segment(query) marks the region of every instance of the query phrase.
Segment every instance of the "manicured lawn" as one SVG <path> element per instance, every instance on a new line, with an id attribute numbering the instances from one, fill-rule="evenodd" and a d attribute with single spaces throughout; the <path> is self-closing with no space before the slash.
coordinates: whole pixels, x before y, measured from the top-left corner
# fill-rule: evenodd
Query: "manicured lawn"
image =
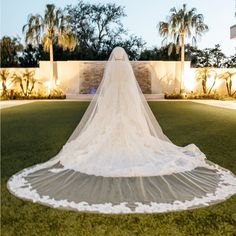
<path id="1" fill-rule="evenodd" d="M 6 182 L 10 176 L 24 168 L 40 162 L 44 162 L 52 157 L 59 151 L 74 129 L 81 118 L 88 104 L 84 102 L 39 102 L 2 110 L 2 149 L 1 166 L 2 170 L 1 189 L 2 206 L 1 213 L 1 225 L 2 235 L 22 235 L 26 236 L 35 235 L 63 235 L 68 236 L 83 235 L 119 235 L 123 236 L 138 235 L 145 235 L 149 236 L 156 235 L 174 236 L 183 235 L 236 235 L 236 195 L 223 203 L 208 207 L 194 210 L 160 214 L 108 215 L 72 212 L 59 210 L 20 200 L 9 193 L 6 187 Z M 207 155 L 208 159 L 230 170 L 236 174 L 236 111 L 219 108 L 188 102 L 151 102 L 150 105 L 164 131 L 173 142 L 179 145 L 194 143 Z"/>

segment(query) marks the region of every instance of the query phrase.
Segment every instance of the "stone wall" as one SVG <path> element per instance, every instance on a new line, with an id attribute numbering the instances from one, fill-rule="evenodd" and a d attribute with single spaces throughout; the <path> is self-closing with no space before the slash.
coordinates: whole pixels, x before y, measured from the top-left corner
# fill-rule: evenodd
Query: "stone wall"
<path id="1" fill-rule="evenodd" d="M 147 63 L 132 63 L 132 65 L 134 72 L 136 78 L 141 89 L 144 94 L 151 94 L 152 92 L 151 83 L 152 85 L 152 74 L 149 68 Z"/>
<path id="2" fill-rule="evenodd" d="M 84 69 L 82 75 L 81 80 L 79 93 L 84 94 L 88 94 L 95 93 L 102 79 L 105 66 L 105 64 L 103 63 L 87 63 L 87 64 Z"/>
<path id="3" fill-rule="evenodd" d="M 106 61 L 59 61 L 54 63 L 54 70 L 57 75 L 58 82 L 65 93 L 72 94 L 86 93 L 93 92 L 98 86 L 102 78 Z M 151 93 L 156 94 L 173 91 L 174 89 L 179 87 L 180 75 L 180 62 L 158 61 L 132 61 L 131 63 L 137 80 L 143 92 L 149 94 Z M 40 61 L 40 70 L 39 77 L 45 80 L 49 79 L 48 78 L 50 65 L 48 61 Z M 190 67 L 190 62 L 185 62 L 185 67 L 188 68 Z"/>
<path id="4" fill-rule="evenodd" d="M 100 63 L 90 62 L 92 63 L 87 62 L 85 67 L 84 67 L 82 75 L 80 79 L 81 80 L 80 87 L 80 93 L 85 94 L 89 93 L 93 93 L 98 87 L 102 79 L 104 71 L 105 66 L 105 62 Z M 132 63 L 132 65 L 134 72 L 136 78 L 143 93 L 147 94 L 151 94 L 152 92 L 151 84 L 152 82 L 152 74 L 149 68 L 147 63 Z"/>

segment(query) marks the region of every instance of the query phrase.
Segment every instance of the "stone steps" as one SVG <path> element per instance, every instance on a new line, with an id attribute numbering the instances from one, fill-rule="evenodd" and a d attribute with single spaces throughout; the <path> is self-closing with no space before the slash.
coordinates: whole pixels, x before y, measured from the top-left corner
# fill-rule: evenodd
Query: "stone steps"
<path id="1" fill-rule="evenodd" d="M 66 94 L 66 99 L 71 100 L 76 100 L 87 101 L 91 101 L 94 95 L 92 94 Z M 156 100 L 164 99 L 164 94 L 144 94 L 145 97 L 147 101 Z"/>
<path id="2" fill-rule="evenodd" d="M 148 100 L 155 100 L 164 99 L 164 93 L 160 93 L 162 94 L 144 94 L 144 95 L 147 101 Z"/>
<path id="3" fill-rule="evenodd" d="M 76 100 L 87 101 L 91 101 L 94 95 L 92 94 L 66 94 L 66 99 L 71 100 Z"/>

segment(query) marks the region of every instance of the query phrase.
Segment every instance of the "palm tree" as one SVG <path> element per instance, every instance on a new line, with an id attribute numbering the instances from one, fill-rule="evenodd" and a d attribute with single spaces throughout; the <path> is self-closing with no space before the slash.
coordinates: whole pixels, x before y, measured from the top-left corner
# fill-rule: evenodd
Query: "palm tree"
<path id="1" fill-rule="evenodd" d="M 204 18 L 202 14 L 197 14 L 196 8 L 193 8 L 188 11 L 187 10 L 186 4 L 183 4 L 182 8 L 178 10 L 174 7 L 170 9 L 170 15 L 165 23 L 164 21 L 159 23 L 158 27 L 160 36 L 164 37 L 164 39 L 171 38 L 175 42 L 176 48 L 177 53 L 179 53 L 180 47 L 181 42 L 181 67 L 180 90 L 180 94 L 182 91 L 182 85 L 184 77 L 184 72 L 185 50 L 185 37 L 188 36 L 189 38 L 192 37 L 193 42 L 197 43 L 196 42 L 197 37 L 199 37 L 208 30 L 208 26 L 204 22 Z M 171 52 L 173 47 L 172 43 L 169 51 L 169 55 Z"/>
<path id="2" fill-rule="evenodd" d="M 10 77 L 9 76 L 10 74 L 8 70 L 4 69 L 0 71 L 0 76 L 2 87 L 2 92 L 1 96 L 3 96 L 7 95 L 8 90 L 7 86 L 7 82 L 10 81 Z"/>
<path id="3" fill-rule="evenodd" d="M 223 73 L 218 76 L 220 79 L 224 79 L 226 82 L 226 86 L 228 94 L 228 95 L 233 97 L 236 93 L 236 89 L 233 93 L 232 88 L 232 79 L 236 74 L 236 72 L 231 72 L 227 71 Z"/>
<path id="4" fill-rule="evenodd" d="M 47 4 L 44 16 L 38 15 L 40 14 L 34 15 L 28 15 L 28 24 L 24 25 L 22 30 L 25 36 L 26 43 L 30 43 L 33 45 L 38 45 L 42 39 L 44 50 L 50 53 L 50 70 L 51 92 L 55 88 L 56 76 L 55 78 L 53 67 L 53 44 L 57 42 L 64 50 L 68 49 L 72 51 L 76 46 L 76 39 L 75 35 L 71 31 L 70 26 L 68 21 L 68 17 L 64 15 L 62 9 L 56 9 L 55 4 Z"/>
<path id="5" fill-rule="evenodd" d="M 34 78 L 35 72 L 27 69 L 26 70 L 19 74 L 15 73 L 13 75 L 13 80 L 12 80 L 15 84 L 19 84 L 22 94 L 26 97 L 28 97 L 32 92 L 35 86 L 35 83 L 41 83 Z"/>
<path id="6" fill-rule="evenodd" d="M 206 67 L 202 68 L 198 68 L 195 73 L 196 73 L 195 77 L 196 79 L 201 81 L 203 93 L 206 94 L 210 94 L 212 90 L 215 85 L 217 77 L 217 74 L 215 70 L 210 67 Z M 215 78 L 214 79 L 212 84 L 209 90 L 207 88 L 207 80 L 211 77 Z"/>

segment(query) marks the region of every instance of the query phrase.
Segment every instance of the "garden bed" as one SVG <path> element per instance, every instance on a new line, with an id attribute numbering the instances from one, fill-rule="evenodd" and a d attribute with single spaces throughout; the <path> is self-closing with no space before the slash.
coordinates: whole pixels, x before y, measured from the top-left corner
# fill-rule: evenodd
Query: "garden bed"
<path id="1" fill-rule="evenodd" d="M 197 99 L 206 99 L 223 100 L 223 101 L 228 100 L 226 101 L 231 100 L 236 101 L 236 95 L 231 97 L 232 96 L 223 95 L 225 96 L 216 93 L 214 94 L 206 94 L 188 93 L 181 93 L 183 94 L 177 93 L 173 93 L 171 94 L 165 93 L 165 99 Z"/>

